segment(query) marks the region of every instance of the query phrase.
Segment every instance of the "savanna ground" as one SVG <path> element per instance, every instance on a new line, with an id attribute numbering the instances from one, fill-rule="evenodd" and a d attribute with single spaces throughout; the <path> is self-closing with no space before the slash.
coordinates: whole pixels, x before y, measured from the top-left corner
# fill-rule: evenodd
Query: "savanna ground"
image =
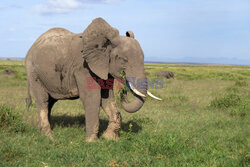
<path id="1" fill-rule="evenodd" d="M 196 65 L 179 65 L 145 64 L 146 71 L 148 78 L 156 78 L 156 73 L 163 70 L 174 71 L 176 78 L 169 80 L 163 79 L 164 84 L 162 89 L 150 89 L 151 92 L 163 99 L 163 101 L 158 101 L 148 98 L 141 110 L 131 115 L 121 110 L 123 118 L 119 141 L 110 141 L 102 139 L 95 143 L 85 143 L 85 135 L 84 112 L 82 104 L 79 100 L 67 101 L 60 101 L 54 105 L 52 114 L 54 142 L 39 133 L 37 113 L 34 100 L 30 111 L 26 110 L 25 100 L 27 93 L 25 68 L 23 62 L 5 61 L 0 61 L 0 166 L 126 166 L 232 166 L 249 166 L 250 162 L 249 136 L 250 126 L 249 112 L 250 108 L 250 66 Z M 102 110 L 100 114 L 100 136 L 106 128 L 108 122 L 106 116 Z M 2 74 L 5 69 L 17 70 L 16 74 L 10 75 Z"/>

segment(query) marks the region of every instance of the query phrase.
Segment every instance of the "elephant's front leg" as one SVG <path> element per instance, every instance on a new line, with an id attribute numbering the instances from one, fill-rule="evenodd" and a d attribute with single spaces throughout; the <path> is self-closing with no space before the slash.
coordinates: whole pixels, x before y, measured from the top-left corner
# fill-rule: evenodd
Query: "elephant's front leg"
<path id="1" fill-rule="evenodd" d="M 86 132 L 86 141 L 90 142 L 94 141 L 98 139 L 97 134 L 98 136 L 99 126 L 99 115 L 100 103 L 100 99 L 94 99 L 91 98 L 83 100 L 85 112 L 85 116 Z M 99 100 L 99 104 L 98 102 Z"/>
<path id="2" fill-rule="evenodd" d="M 99 126 L 99 115 L 101 100 L 101 90 L 99 89 L 93 89 L 89 88 L 85 79 L 83 76 L 91 77 L 88 73 L 83 70 L 75 74 L 77 82 L 78 89 L 80 98 L 83 103 L 85 112 L 86 135 L 86 141 L 88 142 L 92 142 L 98 139 L 97 134 L 98 136 Z"/>
<path id="3" fill-rule="evenodd" d="M 109 120 L 109 122 L 108 126 L 106 130 L 103 134 L 102 137 L 107 139 L 118 140 L 119 138 L 119 137 L 118 133 L 121 127 L 121 115 L 119 111 L 119 109 L 115 101 L 113 90 L 103 90 L 102 93 L 103 96 L 104 92 L 107 94 L 108 92 L 108 97 L 102 98 L 102 107 L 105 112 L 108 116 Z"/>

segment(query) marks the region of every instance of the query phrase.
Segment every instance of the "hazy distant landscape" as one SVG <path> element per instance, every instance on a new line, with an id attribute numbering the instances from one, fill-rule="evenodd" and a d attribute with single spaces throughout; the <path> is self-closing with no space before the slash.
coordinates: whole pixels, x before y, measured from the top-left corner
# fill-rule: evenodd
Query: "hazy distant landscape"
<path id="1" fill-rule="evenodd" d="M 0 57 L 0 60 L 3 61 L 23 61 L 26 59 L 23 57 Z"/>
<path id="2" fill-rule="evenodd" d="M 206 58 L 203 59 L 199 58 L 184 58 L 182 59 L 171 59 L 168 61 L 155 61 L 145 60 L 145 63 L 162 64 L 205 64 L 210 64 L 227 65 L 250 65 L 250 60 L 248 61 L 249 60 L 231 59 L 226 59 Z M 0 57 L 0 60 L 15 61 L 24 61 L 25 58 L 21 57 Z"/>

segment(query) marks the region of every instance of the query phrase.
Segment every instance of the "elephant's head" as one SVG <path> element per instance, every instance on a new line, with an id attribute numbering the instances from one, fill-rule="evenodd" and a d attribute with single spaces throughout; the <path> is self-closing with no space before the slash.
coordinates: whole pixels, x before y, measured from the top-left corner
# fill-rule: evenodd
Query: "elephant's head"
<path id="1" fill-rule="evenodd" d="M 147 91 L 147 83 L 144 66 L 144 55 L 142 50 L 138 42 L 134 37 L 133 31 L 127 31 L 125 36 L 120 36 L 118 30 L 110 26 L 106 21 L 101 18 L 97 18 L 91 23 L 83 33 L 84 54 L 84 58 L 88 65 L 91 70 L 99 77 L 105 80 L 108 79 L 108 74 L 112 75 L 115 78 L 119 78 L 122 71 L 126 72 L 125 73 L 127 78 L 133 79 L 137 85 L 131 84 L 131 81 L 127 80 L 128 84 L 134 93 L 134 99 L 132 102 L 128 102 L 126 98 L 123 98 L 122 103 L 123 108 L 128 112 L 132 113 L 138 111 L 142 106 L 146 97 L 147 93 L 152 94 Z M 138 83 L 140 83 L 140 87 L 138 87 Z"/>

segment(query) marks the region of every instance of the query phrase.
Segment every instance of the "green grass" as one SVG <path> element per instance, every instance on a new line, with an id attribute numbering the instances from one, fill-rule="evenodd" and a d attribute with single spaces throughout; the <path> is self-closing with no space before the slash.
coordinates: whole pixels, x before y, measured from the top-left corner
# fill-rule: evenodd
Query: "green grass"
<path id="1" fill-rule="evenodd" d="M 249 166 L 250 162 L 249 136 L 250 126 L 249 112 L 250 108 L 250 66 L 195 65 L 182 65 L 144 64 L 148 78 L 157 78 L 156 73 L 162 70 L 174 71 L 175 79 L 168 80 L 162 77 L 164 82 L 163 89 L 149 89 L 152 93 L 162 98 L 164 101 L 156 101 L 150 98 L 147 99 L 142 109 L 132 115 L 121 110 L 123 118 L 119 141 L 110 141 L 102 139 L 95 143 L 85 143 L 85 119 L 83 107 L 79 100 L 69 101 L 60 101 L 55 104 L 52 113 L 53 129 L 55 137 L 53 142 L 39 133 L 38 126 L 38 119 L 34 102 L 30 111 L 26 111 L 25 100 L 27 94 L 25 69 L 22 62 L 0 61 L 0 166 L 172 166 Z M 100 116 L 100 135 L 104 132 L 109 121 L 102 110 Z M 17 75 L 2 75 L 4 69 L 17 70 Z"/>

